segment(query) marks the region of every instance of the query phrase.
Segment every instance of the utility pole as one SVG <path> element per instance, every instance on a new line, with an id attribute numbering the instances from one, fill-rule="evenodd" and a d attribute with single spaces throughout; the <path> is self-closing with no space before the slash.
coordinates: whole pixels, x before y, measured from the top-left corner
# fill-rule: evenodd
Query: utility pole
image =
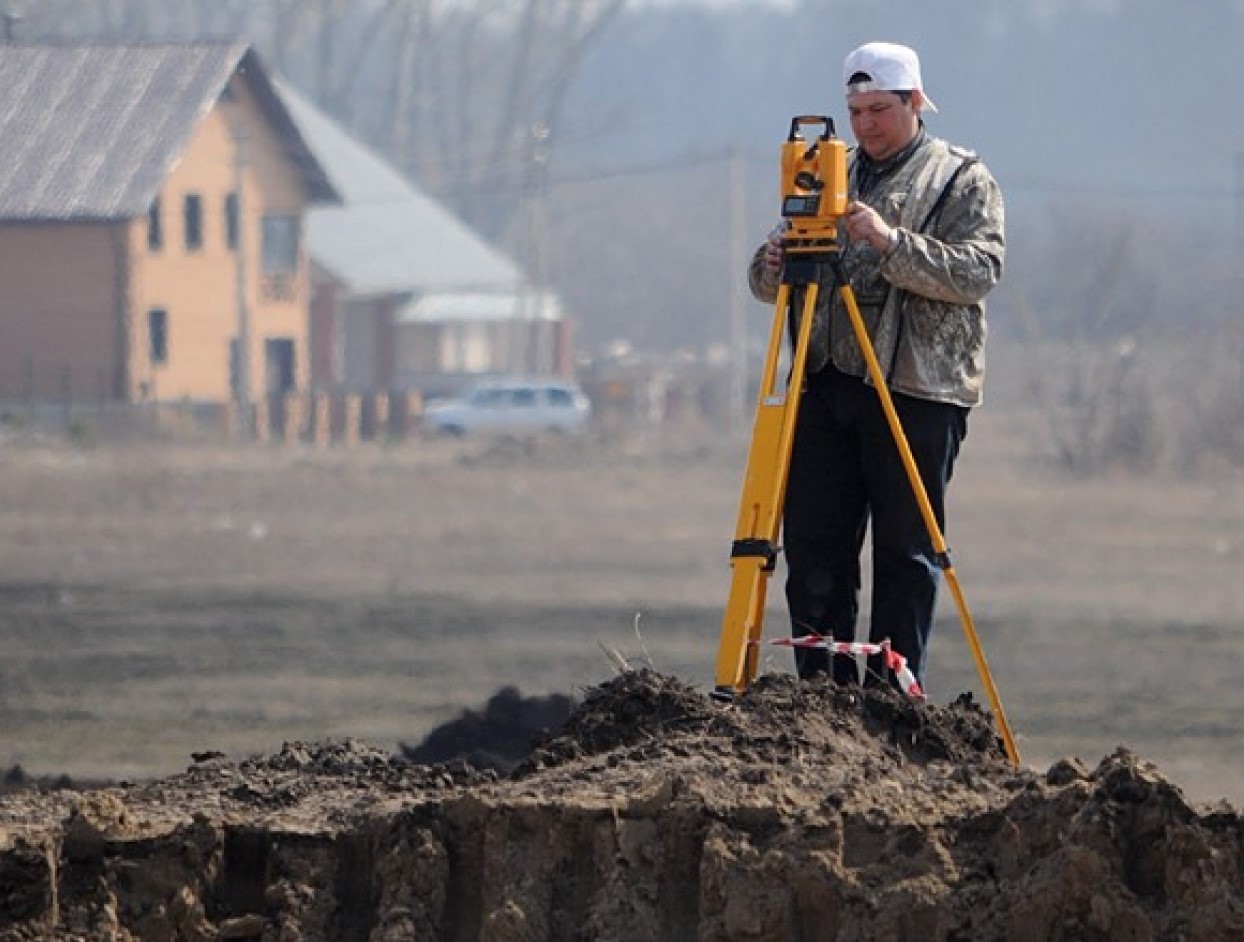
<path id="1" fill-rule="evenodd" d="M 526 184 L 527 196 L 526 219 L 526 288 L 524 292 L 529 323 L 520 326 L 530 339 L 530 349 L 527 342 L 522 345 L 522 360 L 526 361 L 529 350 L 532 358 L 530 365 L 523 363 L 523 370 L 538 373 L 551 372 L 553 368 L 542 315 L 547 300 L 548 282 L 547 215 L 547 173 L 550 127 L 538 121 L 531 126 L 527 151 Z"/>
<path id="2" fill-rule="evenodd" d="M 730 185 L 729 209 L 730 213 L 730 332 L 729 383 L 727 429 L 732 438 L 741 435 L 744 429 L 747 367 L 747 332 L 745 300 L 741 279 L 746 266 L 745 251 L 746 188 L 745 168 L 740 147 L 737 143 L 731 147 L 729 167 Z"/>
<path id="3" fill-rule="evenodd" d="M 239 421 L 239 432 L 243 440 L 250 440 L 253 429 L 253 417 L 251 411 L 250 313 L 247 291 L 245 169 L 247 165 L 247 134 L 239 130 L 234 139 L 233 170 L 236 210 L 235 282 L 237 315 L 236 366 L 234 397 Z"/>
<path id="4" fill-rule="evenodd" d="M 1234 224 L 1233 237 L 1235 252 L 1233 261 L 1237 266 L 1244 262 L 1244 150 L 1236 152 L 1234 160 Z"/>

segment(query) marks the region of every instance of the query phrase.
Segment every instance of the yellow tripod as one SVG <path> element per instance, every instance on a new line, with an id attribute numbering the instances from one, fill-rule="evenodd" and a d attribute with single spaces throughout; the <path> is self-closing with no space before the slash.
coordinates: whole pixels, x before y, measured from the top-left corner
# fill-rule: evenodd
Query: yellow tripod
<path id="1" fill-rule="evenodd" d="M 786 257 L 778 290 L 731 555 L 732 581 L 718 650 L 714 696 L 729 701 L 756 677 L 768 581 L 775 569 L 782 512 L 813 319 L 824 274 L 831 273 L 842 298 L 929 535 L 935 555 L 954 598 L 974 660 L 997 722 L 1009 759 L 1018 768 L 1021 760 L 953 565 L 852 290 L 842 270 L 837 228 L 847 204 L 845 145 L 835 137 L 832 120 L 824 116 L 794 117 L 782 154 L 782 215 L 790 224 L 782 239 Z M 801 294 L 802 302 L 789 370 L 784 385 L 779 382 L 781 354 L 795 304 Z M 807 125 L 822 125 L 823 133 L 810 142 L 800 132 Z"/>

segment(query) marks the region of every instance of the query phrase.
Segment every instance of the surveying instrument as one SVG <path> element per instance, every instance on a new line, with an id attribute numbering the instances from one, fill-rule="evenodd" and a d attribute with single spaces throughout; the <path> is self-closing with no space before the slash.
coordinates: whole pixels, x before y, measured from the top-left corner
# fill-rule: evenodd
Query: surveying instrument
<path id="1" fill-rule="evenodd" d="M 957 606 L 971 651 L 1011 762 L 1018 768 L 1021 761 L 947 548 L 843 266 L 838 231 L 848 207 L 846 144 L 836 136 L 832 118 L 820 114 L 793 117 L 788 136 L 781 149 L 781 214 L 787 225 L 781 237 L 785 255 L 759 393 L 752 436 L 731 555 L 732 580 L 719 643 L 713 697 L 728 702 L 744 691 L 757 675 L 768 581 L 776 567 L 782 513 L 813 321 L 822 284 L 828 274 L 840 293 L 933 546 L 935 563 L 942 569 Z M 789 646 L 803 644 L 832 650 L 859 647 L 812 635 L 784 641 Z M 793 341 L 789 367 L 784 383 L 780 379 L 783 344 L 789 330 Z M 889 665 L 906 663 L 891 656 L 887 643 L 884 647 Z M 807 128 L 820 129 L 820 134 L 804 135 Z"/>

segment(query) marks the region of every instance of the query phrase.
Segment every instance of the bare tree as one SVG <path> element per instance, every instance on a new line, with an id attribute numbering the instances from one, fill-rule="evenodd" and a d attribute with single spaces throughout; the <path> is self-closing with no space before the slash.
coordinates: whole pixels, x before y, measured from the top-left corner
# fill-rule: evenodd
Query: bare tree
<path id="1" fill-rule="evenodd" d="M 391 4 L 396 27 L 392 32 L 404 44 L 396 50 L 398 86 L 395 90 L 391 133 L 397 160 L 428 189 L 441 196 L 486 236 L 498 240 L 510 225 L 532 173 L 534 133 L 539 135 L 542 158 L 551 160 L 562 121 L 566 96 L 586 52 L 600 33 L 624 6 L 624 0 L 525 0 L 521 3 L 482 0 L 472 4 L 408 3 Z M 408 75 L 415 88 L 412 92 L 403 80 Z"/>
<path id="2" fill-rule="evenodd" d="M 22 29 L 32 38 L 92 38 L 112 41 L 249 36 L 273 66 L 435 194 L 450 204 L 485 237 L 500 240 L 554 153 L 569 90 L 588 50 L 609 22 L 623 9 L 626 0 L 104 0 L 86 5 L 77 0 L 43 0 L 30 8 Z"/>
<path id="3" fill-rule="evenodd" d="M 1142 237 L 1152 229 L 1125 213 L 1094 208 L 1056 207 L 1051 215 L 1050 240 L 1044 249 L 1053 278 L 1046 278 L 1017 303 L 1024 322 L 1024 340 L 1033 368 L 1029 389 L 1047 418 L 1051 443 L 1059 463 L 1070 471 L 1087 474 L 1111 463 L 1139 467 L 1152 460 L 1157 450 L 1151 388 L 1148 370 L 1136 366 L 1147 352 L 1148 327 L 1154 320 L 1155 294 L 1148 288 L 1156 255 Z"/>
<path id="4" fill-rule="evenodd" d="M 1112 466 L 1140 472 L 1158 467 L 1187 471 L 1208 457 L 1238 463 L 1244 458 L 1244 442 L 1235 419 L 1244 401 L 1244 385 L 1238 359 L 1238 293 L 1233 286 L 1233 267 L 1225 245 L 1207 242 L 1194 231 L 1180 232 L 1159 219 L 1111 204 L 1053 206 L 1044 238 L 1023 247 L 1024 268 L 1012 274 L 1005 306 L 1019 317 L 1029 396 L 1046 418 L 1049 446 L 1058 465 L 1076 474 L 1090 474 Z"/>

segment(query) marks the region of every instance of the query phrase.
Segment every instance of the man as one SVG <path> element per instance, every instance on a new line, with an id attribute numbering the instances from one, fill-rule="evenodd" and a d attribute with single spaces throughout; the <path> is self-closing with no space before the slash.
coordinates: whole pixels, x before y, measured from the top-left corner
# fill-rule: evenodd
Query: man
<path id="1" fill-rule="evenodd" d="M 848 157 L 849 205 L 840 225 L 841 257 L 939 525 L 943 526 L 946 490 L 971 408 L 981 402 L 986 324 L 983 298 L 1001 277 L 1004 257 L 1004 213 L 999 188 L 986 167 L 971 153 L 932 136 L 923 125 L 922 110 L 937 111 L 923 89 L 917 53 L 899 44 L 872 42 L 853 50 L 844 61 L 846 100 L 855 146 Z M 831 272 L 820 287 L 794 444 L 783 518 L 787 605 L 796 637 L 813 633 L 854 641 L 861 579 L 860 557 L 867 528 L 871 525 L 873 576 L 870 641 L 889 639 L 922 683 L 940 573 L 932 543 Z M 748 280 L 757 299 L 774 303 L 784 260 L 779 227 L 752 259 Z M 803 679 L 823 671 L 842 683 L 859 682 L 856 660 L 815 649 L 796 649 L 796 668 Z M 879 659 L 871 658 L 864 682 L 877 683 L 885 670 Z"/>

